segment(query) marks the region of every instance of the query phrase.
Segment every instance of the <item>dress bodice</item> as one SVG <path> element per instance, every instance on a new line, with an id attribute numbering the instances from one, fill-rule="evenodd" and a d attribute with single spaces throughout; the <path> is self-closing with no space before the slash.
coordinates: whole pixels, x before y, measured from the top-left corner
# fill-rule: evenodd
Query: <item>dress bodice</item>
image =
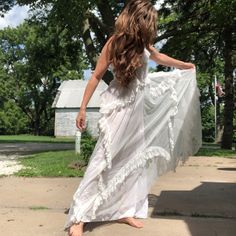
<path id="1" fill-rule="evenodd" d="M 144 50 L 142 59 L 143 65 L 139 68 L 137 70 L 136 75 L 137 79 L 144 82 L 145 79 L 148 73 L 148 62 L 150 54 L 150 53 L 145 47 Z"/>
<path id="2" fill-rule="evenodd" d="M 144 50 L 142 57 L 142 66 L 137 69 L 136 72 L 136 76 L 135 74 L 136 79 L 133 79 L 130 84 L 131 84 L 131 87 L 137 86 L 137 84 L 144 83 L 145 83 L 145 79 L 148 74 L 148 64 L 150 53 L 145 47 Z M 112 86 L 114 86 L 118 84 L 118 82 L 115 78 L 115 74 L 114 77 L 114 78 L 110 84 Z M 111 70 L 113 73 L 113 68 L 111 64 Z"/>

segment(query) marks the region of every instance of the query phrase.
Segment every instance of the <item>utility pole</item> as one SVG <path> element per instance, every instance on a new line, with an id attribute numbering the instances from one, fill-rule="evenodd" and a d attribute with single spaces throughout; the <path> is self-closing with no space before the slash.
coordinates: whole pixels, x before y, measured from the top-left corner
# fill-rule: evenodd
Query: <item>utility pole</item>
<path id="1" fill-rule="evenodd" d="M 216 89 L 217 81 L 216 74 L 214 77 L 214 96 L 215 110 L 215 144 L 217 140 L 217 93 Z"/>

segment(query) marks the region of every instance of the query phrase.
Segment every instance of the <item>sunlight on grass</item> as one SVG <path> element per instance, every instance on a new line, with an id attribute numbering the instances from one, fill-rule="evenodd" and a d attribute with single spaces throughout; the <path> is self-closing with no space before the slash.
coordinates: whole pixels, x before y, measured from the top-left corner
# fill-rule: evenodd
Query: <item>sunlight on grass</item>
<path id="1" fill-rule="evenodd" d="M 25 168 L 21 170 L 14 174 L 15 176 L 34 177 L 79 177 L 83 176 L 84 172 L 83 170 L 69 168 L 68 166 L 71 162 L 81 160 L 80 156 L 75 154 L 75 152 L 70 150 L 71 151 L 66 151 L 46 152 L 37 154 L 23 158 L 19 159 L 20 164 L 22 164 Z"/>
<path id="2" fill-rule="evenodd" d="M 213 149 L 209 148 L 200 148 L 200 150 L 193 156 L 214 156 L 223 157 L 232 158 L 236 158 L 236 152 L 233 150 L 212 148 Z"/>

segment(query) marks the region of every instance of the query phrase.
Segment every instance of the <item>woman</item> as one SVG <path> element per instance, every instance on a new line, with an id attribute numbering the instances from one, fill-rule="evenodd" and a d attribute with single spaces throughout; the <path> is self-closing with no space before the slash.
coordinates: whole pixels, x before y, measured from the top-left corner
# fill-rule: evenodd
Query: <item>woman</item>
<path id="1" fill-rule="evenodd" d="M 137 228 L 143 227 L 143 223 L 136 218 L 147 218 L 148 206 L 148 201 L 147 197 L 150 187 L 158 176 L 177 166 L 178 160 L 183 159 L 197 151 L 201 143 L 201 133 L 195 130 L 200 127 L 198 95 L 194 79 L 188 79 L 196 73 L 194 64 L 178 60 L 158 52 L 152 45 L 156 36 L 157 11 L 148 0 L 131 0 L 124 8 L 116 21 L 114 33 L 103 48 L 94 72 L 86 87 L 82 103 L 76 121 L 77 127 L 83 132 L 86 127 L 86 107 L 99 82 L 111 64 L 115 77 L 107 89 L 101 93 L 102 101 L 100 111 L 101 117 L 98 124 L 100 135 L 94 150 L 91 156 L 84 176 L 78 188 L 73 197 L 65 230 L 68 230 L 70 236 L 82 236 L 84 222 L 115 220 L 120 223 L 125 223 Z M 178 68 L 173 72 L 158 72 L 148 76 L 148 58 L 159 64 Z M 188 111 L 194 104 L 193 111 L 183 123 L 181 119 L 173 120 L 179 115 L 178 108 L 185 115 L 184 110 Z M 185 146 L 186 141 L 185 137 L 189 138 L 195 131 L 195 144 L 189 143 Z M 180 128 L 187 127 L 190 133 L 185 133 Z M 180 122 L 177 127 L 174 127 L 174 122 Z M 177 90 L 181 94 L 179 98 L 176 94 Z M 192 102 L 191 106 L 186 106 L 187 102 Z M 195 117 L 198 122 L 191 122 Z M 181 102 L 185 99 L 185 105 Z M 174 139 L 174 133 L 178 138 Z"/>

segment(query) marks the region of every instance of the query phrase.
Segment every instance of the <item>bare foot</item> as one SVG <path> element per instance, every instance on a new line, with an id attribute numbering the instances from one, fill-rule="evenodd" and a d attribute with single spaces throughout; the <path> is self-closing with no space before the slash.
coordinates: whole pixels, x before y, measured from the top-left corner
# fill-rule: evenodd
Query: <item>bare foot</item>
<path id="1" fill-rule="evenodd" d="M 83 230 L 84 222 L 80 222 L 80 223 L 73 224 L 70 228 L 69 230 L 69 234 L 67 235 L 72 236 L 82 236 L 83 232 Z"/>
<path id="2" fill-rule="evenodd" d="M 144 226 L 143 222 L 140 221 L 132 217 L 126 217 L 124 218 L 123 218 L 116 220 L 120 223 L 125 223 L 137 228 L 142 228 Z"/>

